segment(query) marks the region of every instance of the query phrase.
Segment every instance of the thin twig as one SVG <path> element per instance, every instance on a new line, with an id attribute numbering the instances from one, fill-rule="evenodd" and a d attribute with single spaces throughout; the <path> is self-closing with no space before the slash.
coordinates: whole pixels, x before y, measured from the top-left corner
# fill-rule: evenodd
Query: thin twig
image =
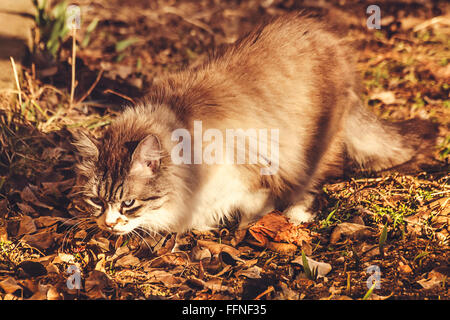
<path id="1" fill-rule="evenodd" d="M 21 108 L 22 104 L 22 94 L 20 85 L 17 71 L 14 59 L 11 55 L 10 58 L 14 74 L 16 85 L 18 91 L 19 105 L 19 109 Z"/>
<path id="2" fill-rule="evenodd" d="M 73 27 L 72 30 L 72 69 L 71 86 L 70 101 L 69 112 L 73 107 L 74 98 L 75 86 L 75 80 L 76 60 L 76 29 L 78 28 Z"/>
<path id="3" fill-rule="evenodd" d="M 386 196 L 382 194 L 382 193 L 375 188 L 369 188 L 373 190 L 380 195 L 383 199 L 391 208 L 396 209 L 397 209 L 395 205 L 394 205 L 388 200 Z"/>
<path id="4" fill-rule="evenodd" d="M 263 297 L 263 296 L 268 294 L 273 291 L 274 291 L 274 287 L 273 286 L 269 286 L 266 290 L 257 296 L 254 300 L 258 300 Z"/>
<path id="5" fill-rule="evenodd" d="M 188 15 L 178 9 L 170 6 L 168 6 L 163 8 L 163 12 L 172 14 L 176 15 L 181 18 L 188 23 L 200 28 L 206 31 L 211 34 L 214 34 L 213 30 L 206 24 L 196 19 L 191 18 L 187 16 Z"/>
<path id="6" fill-rule="evenodd" d="M 117 92 L 110 89 L 106 89 L 108 90 L 103 91 L 104 94 L 111 93 L 120 97 L 133 103 L 135 103 L 135 101 L 131 98 L 123 94 Z"/>
<path id="7" fill-rule="evenodd" d="M 88 90 L 81 98 L 81 99 L 77 101 L 77 104 L 81 103 L 90 95 L 92 91 L 98 83 L 99 82 L 102 75 L 104 71 L 104 69 L 101 69 L 96 78 L 94 82 Z"/>
<path id="8" fill-rule="evenodd" d="M 428 20 L 414 27 L 413 31 L 416 32 L 434 25 L 435 24 L 441 23 L 445 25 L 450 25 L 450 24 L 448 21 L 448 17 L 446 16 L 439 16 Z"/>

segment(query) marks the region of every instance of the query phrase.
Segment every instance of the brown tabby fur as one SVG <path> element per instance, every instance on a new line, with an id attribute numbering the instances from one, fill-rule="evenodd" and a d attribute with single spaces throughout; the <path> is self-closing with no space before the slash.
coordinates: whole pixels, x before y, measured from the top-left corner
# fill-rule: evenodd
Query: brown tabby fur
<path id="1" fill-rule="evenodd" d="M 254 219 L 277 205 L 287 207 L 286 214 L 294 221 L 299 222 L 312 219 L 307 210 L 311 200 L 310 195 L 329 170 L 340 164 L 345 153 L 362 166 L 376 170 L 387 168 L 410 160 L 414 154 L 412 145 L 419 138 L 411 134 L 402 136 L 395 125 L 382 123 L 364 108 L 360 100 L 360 82 L 353 63 L 354 54 L 347 45 L 322 23 L 300 14 L 292 14 L 277 18 L 262 25 L 236 43 L 217 50 L 202 64 L 164 77 L 152 87 L 145 101 L 138 106 L 127 108 L 106 131 L 98 142 L 82 134 L 76 144 L 83 159 L 78 166 L 86 198 L 101 198 L 103 205 L 98 217 L 101 227 L 114 204 L 129 199 L 138 199 L 142 209 L 131 217 L 121 212 L 117 215 L 125 226 L 128 220 L 137 219 L 135 225 L 150 231 L 185 231 L 192 228 L 205 229 L 212 227 L 238 210 L 247 221 Z M 175 165 L 171 162 L 170 151 L 179 142 L 171 140 L 171 132 L 184 127 L 193 135 L 193 123 L 196 119 L 202 121 L 203 129 L 216 128 L 225 133 L 225 129 L 279 129 L 279 168 L 274 175 L 260 175 L 262 164 L 224 165 L 190 164 Z M 130 175 L 133 154 L 141 141 L 148 136 L 155 136 L 162 147 L 158 152 L 161 163 L 157 170 L 148 175 Z M 164 196 L 158 207 L 142 200 L 153 195 Z"/>

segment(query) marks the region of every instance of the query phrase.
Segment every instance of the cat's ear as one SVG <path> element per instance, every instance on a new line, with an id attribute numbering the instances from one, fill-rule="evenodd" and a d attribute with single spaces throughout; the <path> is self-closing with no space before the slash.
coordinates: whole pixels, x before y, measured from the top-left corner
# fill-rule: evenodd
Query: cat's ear
<path id="1" fill-rule="evenodd" d="M 80 130 L 73 132 L 73 140 L 72 144 L 76 149 L 78 153 L 77 155 L 83 160 L 95 161 L 98 160 L 99 152 L 96 139 L 91 137 L 84 131 Z"/>
<path id="2" fill-rule="evenodd" d="M 77 159 L 77 163 L 75 167 L 79 178 L 86 177 L 88 178 L 93 176 L 94 172 L 95 163 L 98 159 L 99 155 L 98 142 L 88 134 L 80 130 L 72 132 L 73 139 L 72 144 L 76 150 L 75 154 Z"/>
<path id="3" fill-rule="evenodd" d="M 161 146 L 159 140 L 155 135 L 149 135 L 141 141 L 140 141 L 133 153 L 131 159 L 130 174 L 139 176 L 144 177 L 149 177 L 153 176 L 160 166 L 161 154 Z"/>

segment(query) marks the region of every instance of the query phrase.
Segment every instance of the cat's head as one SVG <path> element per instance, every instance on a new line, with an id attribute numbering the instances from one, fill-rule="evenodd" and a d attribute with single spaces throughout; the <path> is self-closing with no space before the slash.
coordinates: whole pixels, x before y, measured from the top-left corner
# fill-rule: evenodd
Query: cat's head
<path id="1" fill-rule="evenodd" d="M 77 165 L 78 185 L 80 195 L 89 206 L 90 212 L 95 218 L 99 227 L 117 235 L 129 233 L 138 228 L 144 228 L 151 231 L 160 231 L 168 228 L 171 213 L 165 211 L 165 206 L 169 200 L 171 188 L 163 158 L 164 151 L 157 135 L 141 132 L 125 133 L 120 130 L 109 128 L 101 139 L 95 139 L 82 132 L 77 132 L 74 144 L 78 152 L 79 160 Z"/>

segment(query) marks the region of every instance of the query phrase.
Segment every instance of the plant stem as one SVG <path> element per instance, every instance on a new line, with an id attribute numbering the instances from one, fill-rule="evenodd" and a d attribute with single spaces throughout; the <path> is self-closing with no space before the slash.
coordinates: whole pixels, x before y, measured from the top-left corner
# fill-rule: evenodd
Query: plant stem
<path id="1" fill-rule="evenodd" d="M 20 85 L 17 71 L 14 59 L 11 55 L 10 58 L 14 74 L 16 85 L 18 91 L 19 107 L 19 111 L 22 106 L 22 94 Z"/>
<path id="2" fill-rule="evenodd" d="M 75 84 L 75 80 L 76 60 L 76 28 L 72 26 L 72 70 L 71 85 L 70 102 L 69 111 L 72 109 L 74 100 Z"/>

